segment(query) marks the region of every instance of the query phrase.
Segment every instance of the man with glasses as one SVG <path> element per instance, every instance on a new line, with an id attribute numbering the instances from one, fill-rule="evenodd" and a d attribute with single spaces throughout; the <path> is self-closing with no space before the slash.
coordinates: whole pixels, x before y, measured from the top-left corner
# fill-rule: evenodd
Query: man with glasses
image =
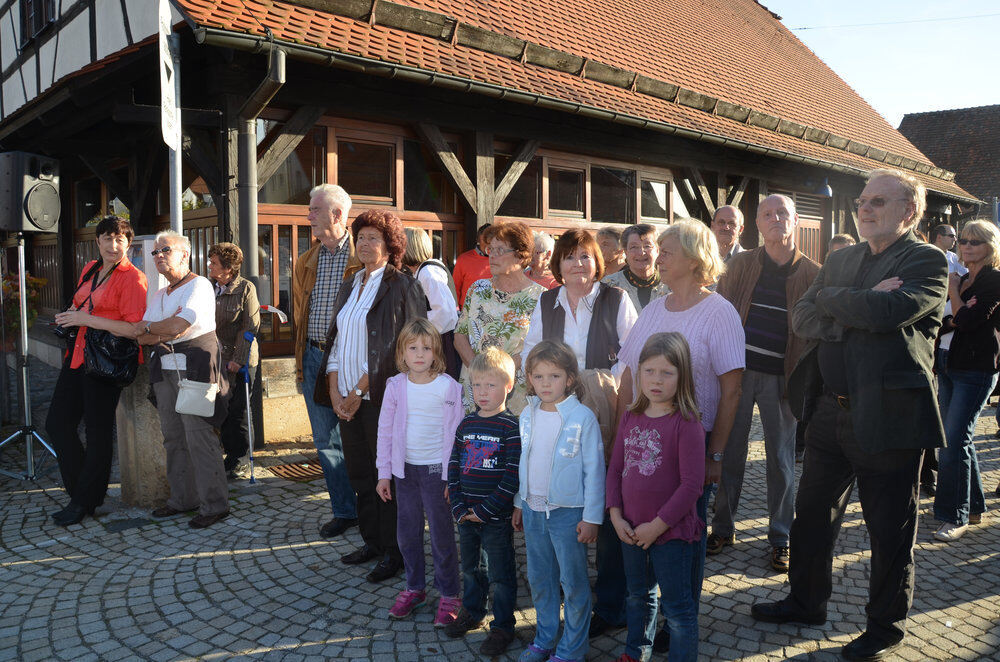
<path id="1" fill-rule="evenodd" d="M 806 436 L 807 445 L 791 531 L 790 595 L 779 602 L 753 604 L 752 617 L 763 622 L 819 624 L 826 622 L 827 604 L 831 594 L 834 547 L 855 481 L 871 543 L 871 567 L 866 631 L 843 648 L 842 655 L 847 660 L 878 660 L 887 657 L 903 640 L 914 587 L 914 545 L 917 531 L 918 481 L 922 449 L 943 446 L 944 434 L 933 385 L 933 344 L 941 322 L 947 289 L 947 262 L 942 252 L 920 241 L 912 231 L 925 210 L 925 188 L 914 176 L 896 170 L 874 170 L 856 204 L 859 235 L 866 242 L 831 253 L 813 284 L 793 308 L 793 331 L 810 341 L 791 377 L 788 391 L 798 411 L 807 395 L 816 395 L 816 408 Z"/>
<path id="2" fill-rule="evenodd" d="M 949 268 L 949 273 L 958 273 L 960 277 L 969 271 L 961 264 L 957 255 L 953 250 L 956 244 L 957 234 L 953 226 L 946 224 L 941 224 L 936 226 L 932 229 L 930 234 L 929 243 L 933 244 L 942 250 L 948 260 Z"/>
<path id="3" fill-rule="evenodd" d="M 744 251 L 739 241 L 744 225 L 744 218 L 742 213 L 736 206 L 726 205 L 718 208 L 714 213 L 710 228 L 715 236 L 719 247 L 719 255 L 727 264 L 732 257 Z"/>

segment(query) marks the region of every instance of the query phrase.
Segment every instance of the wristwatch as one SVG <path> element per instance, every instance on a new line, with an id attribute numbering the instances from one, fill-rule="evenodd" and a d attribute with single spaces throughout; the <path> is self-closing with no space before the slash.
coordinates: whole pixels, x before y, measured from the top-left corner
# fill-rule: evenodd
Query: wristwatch
<path id="1" fill-rule="evenodd" d="M 721 452 L 715 452 L 717 453 L 712 453 L 708 456 L 710 460 L 718 462 L 721 462 L 723 458 L 723 453 Z"/>
<path id="2" fill-rule="evenodd" d="M 144 327 L 144 331 L 147 335 L 151 333 L 150 330 L 151 322 L 147 322 Z"/>
<path id="3" fill-rule="evenodd" d="M 361 397 L 364 395 L 363 391 L 359 388 L 356 387 L 353 392 L 359 397 Z"/>

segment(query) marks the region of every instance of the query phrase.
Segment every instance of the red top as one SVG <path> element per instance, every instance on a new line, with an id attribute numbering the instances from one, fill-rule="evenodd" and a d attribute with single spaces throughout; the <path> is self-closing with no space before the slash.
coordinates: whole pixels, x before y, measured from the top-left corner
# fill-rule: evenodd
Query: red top
<path id="1" fill-rule="evenodd" d="M 550 274 L 535 275 L 529 267 L 525 271 L 525 275 L 527 275 L 529 279 L 541 285 L 547 289 L 553 289 L 559 287 L 560 283 Z"/>
<path id="2" fill-rule="evenodd" d="M 147 278 L 125 257 L 108 279 L 97 288 L 89 302 L 85 302 L 94 284 L 93 275 L 86 283 L 82 283 L 82 278 L 96 261 L 89 262 L 83 269 L 73 303 L 75 307 L 87 310 L 96 316 L 114 320 L 121 320 L 133 323 L 142 320 L 146 308 Z M 86 327 L 80 327 L 75 343 L 70 368 L 75 369 L 82 366 L 85 342 Z M 93 310 L 89 309 L 92 302 Z"/>
<path id="3" fill-rule="evenodd" d="M 476 249 L 472 249 L 461 254 L 457 257 L 453 273 L 453 277 L 458 298 L 457 304 L 460 309 L 464 307 L 464 301 L 467 290 L 478 280 L 491 278 L 488 256 L 481 253 Z"/>

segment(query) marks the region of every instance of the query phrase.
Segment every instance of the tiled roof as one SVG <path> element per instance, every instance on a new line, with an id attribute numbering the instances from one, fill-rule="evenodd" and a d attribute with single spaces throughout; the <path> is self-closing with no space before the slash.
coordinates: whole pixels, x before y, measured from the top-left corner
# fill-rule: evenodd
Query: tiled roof
<path id="1" fill-rule="evenodd" d="M 939 165 L 956 173 L 956 183 L 980 199 L 985 200 L 993 196 L 1000 196 L 1000 104 L 980 107 L 911 114 L 905 115 L 898 130 Z"/>
<path id="2" fill-rule="evenodd" d="M 861 171 L 888 165 L 911 169 L 932 190 L 961 197 L 968 195 L 950 180 L 952 175 L 935 167 L 769 13 L 752 0 L 556 0 L 469 2 L 462 0 L 403 0 L 406 4 L 384 0 L 366 0 L 300 0 L 296 3 L 268 0 L 178 0 L 192 22 L 199 26 L 262 36 L 267 25 L 277 40 L 409 67 L 586 106 L 652 122 L 669 131 L 672 127 L 748 144 L 756 151 L 770 150 Z"/>

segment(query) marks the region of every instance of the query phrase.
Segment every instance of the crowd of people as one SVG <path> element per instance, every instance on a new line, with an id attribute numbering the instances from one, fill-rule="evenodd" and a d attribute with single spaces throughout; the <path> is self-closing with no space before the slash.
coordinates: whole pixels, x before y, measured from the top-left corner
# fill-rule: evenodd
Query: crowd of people
<path id="1" fill-rule="evenodd" d="M 1000 355 L 1000 233 L 991 222 L 966 222 L 954 256 L 955 228 L 939 225 L 928 244 L 914 233 L 925 207 L 925 190 L 915 178 L 895 170 L 875 170 L 857 201 L 857 235 L 835 235 L 822 268 L 795 247 L 795 202 L 784 194 L 764 197 L 755 213 L 761 246 L 742 248 L 743 213 L 735 206 L 718 207 L 710 225 L 684 218 L 661 229 L 643 224 L 599 231 L 568 229 L 556 239 L 513 220 L 481 228 L 475 248 L 459 256 L 453 271 L 434 258 L 431 239 L 386 210 L 369 210 L 350 221 L 351 198 L 342 188 L 324 183 L 310 193 L 309 220 L 316 243 L 296 262 L 293 291 L 297 367 L 333 513 L 319 534 L 332 539 L 357 525 L 363 543 L 340 558 L 345 565 L 373 563 L 366 580 L 380 583 L 405 571 L 405 583 L 388 614 L 403 619 L 428 601 L 423 537 L 428 524 L 438 601 L 433 624 L 454 638 L 482 625 L 490 605 L 492 620 L 480 653 L 500 655 L 514 642 L 517 585 L 513 531 L 523 531 L 536 631 L 519 662 L 583 661 L 591 638 L 625 627 L 628 635 L 619 662 L 635 662 L 669 650 L 669 660 L 695 660 L 705 557 L 734 545 L 754 408 L 765 432 L 769 567 L 789 574 L 789 597 L 751 606 L 754 619 L 772 623 L 825 623 L 831 594 L 833 548 L 855 482 L 873 548 L 866 630 L 842 649 L 845 659 L 882 659 L 903 641 L 914 585 L 914 549 L 919 491 L 934 495 L 935 538 L 952 543 L 982 518 L 985 501 L 972 435 L 978 416 L 996 385 Z M 96 230 L 101 259 L 85 268 L 71 306 L 56 321 L 78 329 L 57 386 L 49 422 L 70 504 L 54 517 L 59 524 L 79 522 L 104 500 L 110 466 L 110 422 L 121 388 L 97 383 L 81 365 L 88 326 L 151 346 L 150 378 L 165 440 L 170 499 L 152 515 L 166 518 L 197 508 L 191 527 L 209 526 L 228 514 L 226 477 L 246 450 L 244 404 L 227 383 L 259 361 L 243 337 L 260 326 L 256 293 L 238 274 L 243 254 L 231 243 L 210 250 L 209 280 L 191 273 L 188 240 L 170 231 L 158 234 L 152 258 L 167 282 L 146 309 L 146 281 L 124 256 L 132 236 L 127 220 L 108 218 Z M 217 385 L 214 410 L 200 415 L 179 413 L 181 394 L 194 382 Z M 596 584 L 589 583 L 588 544 L 596 544 Z M 798 488 L 794 476 L 798 443 L 804 447 Z M 86 449 L 75 434 L 81 418 L 86 422 Z M 938 460 L 936 477 L 921 471 Z"/>

